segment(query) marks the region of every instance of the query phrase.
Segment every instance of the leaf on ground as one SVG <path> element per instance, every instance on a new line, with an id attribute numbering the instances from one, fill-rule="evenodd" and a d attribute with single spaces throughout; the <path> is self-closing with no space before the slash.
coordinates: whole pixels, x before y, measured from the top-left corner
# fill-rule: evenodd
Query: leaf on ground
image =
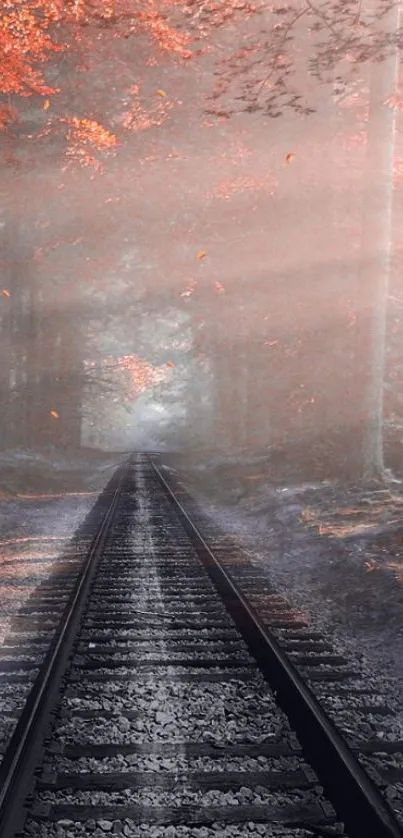
<path id="1" fill-rule="evenodd" d="M 59 418 L 59 416 L 58 412 L 54 410 L 50 410 L 50 416 L 52 416 L 54 418 Z"/>
<path id="2" fill-rule="evenodd" d="M 205 253 L 207 252 L 202 250 L 197 253 L 197 259 L 201 260 L 205 258 L 207 254 Z"/>
<path id="3" fill-rule="evenodd" d="M 173 368 L 175 367 L 175 363 L 172 361 L 168 361 L 167 360 L 166 365 L 169 367 Z"/>
<path id="4" fill-rule="evenodd" d="M 376 570 L 377 570 L 377 566 L 375 562 L 373 561 L 367 561 L 364 563 L 366 568 L 366 572 L 372 572 Z"/>
<path id="5" fill-rule="evenodd" d="M 43 110 L 45 110 L 49 109 L 50 105 L 50 100 L 48 99 L 46 99 L 43 105 Z"/>
<path id="6" fill-rule="evenodd" d="M 11 295 L 10 292 L 6 289 L 1 289 L 3 290 L 1 292 L 3 296 L 8 298 L 12 296 Z"/>
<path id="7" fill-rule="evenodd" d="M 288 152 L 285 158 L 285 162 L 288 164 L 295 158 L 295 154 L 291 152 Z"/>
<path id="8" fill-rule="evenodd" d="M 163 89 L 159 89 L 156 91 L 157 95 L 158 95 L 162 97 L 166 97 L 167 94 L 166 93 Z"/>

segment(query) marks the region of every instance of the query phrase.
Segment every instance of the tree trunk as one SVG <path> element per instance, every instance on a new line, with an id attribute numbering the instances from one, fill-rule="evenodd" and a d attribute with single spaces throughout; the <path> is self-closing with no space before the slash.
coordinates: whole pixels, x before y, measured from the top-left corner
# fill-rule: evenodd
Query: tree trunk
<path id="1" fill-rule="evenodd" d="M 364 478 L 381 478 L 384 471 L 383 448 L 383 391 L 384 381 L 387 292 L 391 252 L 391 227 L 394 141 L 396 116 L 394 109 L 385 103 L 392 94 L 396 83 L 399 61 L 397 49 L 391 57 L 382 62 L 372 61 L 370 73 L 369 110 L 368 119 L 361 248 L 361 263 L 359 272 L 358 291 L 357 351 L 359 375 L 358 403 L 362 400 L 358 415 L 361 421 L 357 429 Z M 390 33 L 397 30 L 400 19 L 400 10 L 396 4 L 382 24 Z"/>
<path id="2" fill-rule="evenodd" d="M 28 351 L 24 320 L 24 308 L 26 301 L 26 277 L 23 253 L 24 249 L 23 234 L 19 220 L 11 211 L 6 222 L 5 235 L 4 260 L 7 267 L 5 274 L 4 287 L 10 296 L 6 296 L 2 303 L 3 314 L 2 319 L 2 351 L 1 404 L 3 417 L 2 438 L 2 448 L 24 447 L 26 440 L 25 385 L 26 373 L 26 359 Z"/>

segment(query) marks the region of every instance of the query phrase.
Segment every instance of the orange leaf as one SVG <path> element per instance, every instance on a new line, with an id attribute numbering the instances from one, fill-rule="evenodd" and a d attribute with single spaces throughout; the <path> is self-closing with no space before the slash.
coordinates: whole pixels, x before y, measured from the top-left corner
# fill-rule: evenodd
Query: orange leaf
<path id="1" fill-rule="evenodd" d="M 295 158 L 295 154 L 291 152 L 288 152 L 285 158 L 285 162 L 288 164 L 289 163 Z"/>
<path id="2" fill-rule="evenodd" d="M 166 93 L 163 89 L 159 89 L 156 91 L 157 95 L 158 95 L 162 97 L 166 97 L 167 94 Z"/>
<path id="3" fill-rule="evenodd" d="M 43 110 L 47 111 L 46 110 L 50 107 L 50 100 L 48 99 L 46 99 L 43 105 Z"/>
<path id="4" fill-rule="evenodd" d="M 197 258 L 200 260 L 206 257 L 206 252 L 202 250 L 197 253 Z"/>
<path id="5" fill-rule="evenodd" d="M 175 363 L 171 361 L 167 361 L 166 364 L 167 366 L 172 368 L 175 367 Z"/>
<path id="6" fill-rule="evenodd" d="M 50 415 L 54 418 L 59 418 L 59 416 L 58 412 L 54 410 L 50 410 Z"/>
<path id="7" fill-rule="evenodd" d="M 2 292 L 2 295 L 9 298 L 11 296 L 10 292 L 6 289 L 2 289 L 1 294 Z"/>

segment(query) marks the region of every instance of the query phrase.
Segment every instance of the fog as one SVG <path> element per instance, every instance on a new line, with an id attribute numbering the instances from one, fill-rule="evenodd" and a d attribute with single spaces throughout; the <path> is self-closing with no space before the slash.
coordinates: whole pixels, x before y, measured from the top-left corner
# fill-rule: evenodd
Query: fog
<path id="1" fill-rule="evenodd" d="M 3 111 L 10 111 L 0 135 L 2 167 L 0 221 L 2 271 L 1 320 L 2 449 L 77 452 L 81 447 L 119 453 L 128 449 L 174 451 L 196 457 L 264 452 L 276 462 L 295 461 L 295 476 L 351 476 L 383 468 L 383 455 L 395 467 L 399 443 L 400 212 L 402 131 L 398 5 L 383 3 L 318 7 L 308 4 L 189 3 L 179 7 L 162 1 L 151 6 L 143 28 L 128 23 L 135 3 L 105 5 L 97 17 L 96 7 L 79 4 L 82 17 L 52 20 L 55 41 L 69 48 L 50 54 L 40 66 L 43 82 L 19 95 L 3 80 Z"/>

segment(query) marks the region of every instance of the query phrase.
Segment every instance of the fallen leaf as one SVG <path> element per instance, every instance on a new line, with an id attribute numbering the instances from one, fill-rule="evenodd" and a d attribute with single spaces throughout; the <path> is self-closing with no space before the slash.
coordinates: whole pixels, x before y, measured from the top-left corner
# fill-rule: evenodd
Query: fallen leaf
<path id="1" fill-rule="evenodd" d="M 202 250 L 197 253 L 197 258 L 200 260 L 206 257 L 206 252 Z"/>
<path id="2" fill-rule="evenodd" d="M 43 105 L 43 110 L 47 111 L 46 110 L 50 107 L 50 100 L 48 99 L 46 99 Z"/>
<path id="3" fill-rule="evenodd" d="M 285 158 L 285 162 L 288 164 L 289 163 L 295 158 L 295 154 L 291 152 L 288 152 Z"/>
<path id="4" fill-rule="evenodd" d="M 180 293 L 180 296 L 184 298 L 187 297 L 191 296 L 197 286 L 197 281 L 193 280 L 191 280 L 188 284 L 186 288 Z"/>
<path id="5" fill-rule="evenodd" d="M 163 89 L 159 89 L 156 91 L 157 95 L 158 95 L 162 97 L 166 97 L 167 94 L 166 93 Z"/>
<path id="6" fill-rule="evenodd" d="M 215 287 L 218 293 L 225 293 L 225 288 L 220 282 L 216 281 L 215 283 Z"/>
<path id="7" fill-rule="evenodd" d="M 11 296 L 10 292 L 6 289 L 2 289 L 2 295 L 9 298 Z"/>
<path id="8" fill-rule="evenodd" d="M 373 562 L 365 562 L 366 571 L 368 572 L 372 572 L 376 570 L 377 568 L 376 564 Z"/>
<path id="9" fill-rule="evenodd" d="M 50 410 L 50 415 L 54 418 L 59 418 L 59 416 L 58 412 L 54 410 Z"/>
<path id="10" fill-rule="evenodd" d="M 171 361 L 167 361 L 166 364 L 167 366 L 172 368 L 175 367 L 175 363 Z"/>

